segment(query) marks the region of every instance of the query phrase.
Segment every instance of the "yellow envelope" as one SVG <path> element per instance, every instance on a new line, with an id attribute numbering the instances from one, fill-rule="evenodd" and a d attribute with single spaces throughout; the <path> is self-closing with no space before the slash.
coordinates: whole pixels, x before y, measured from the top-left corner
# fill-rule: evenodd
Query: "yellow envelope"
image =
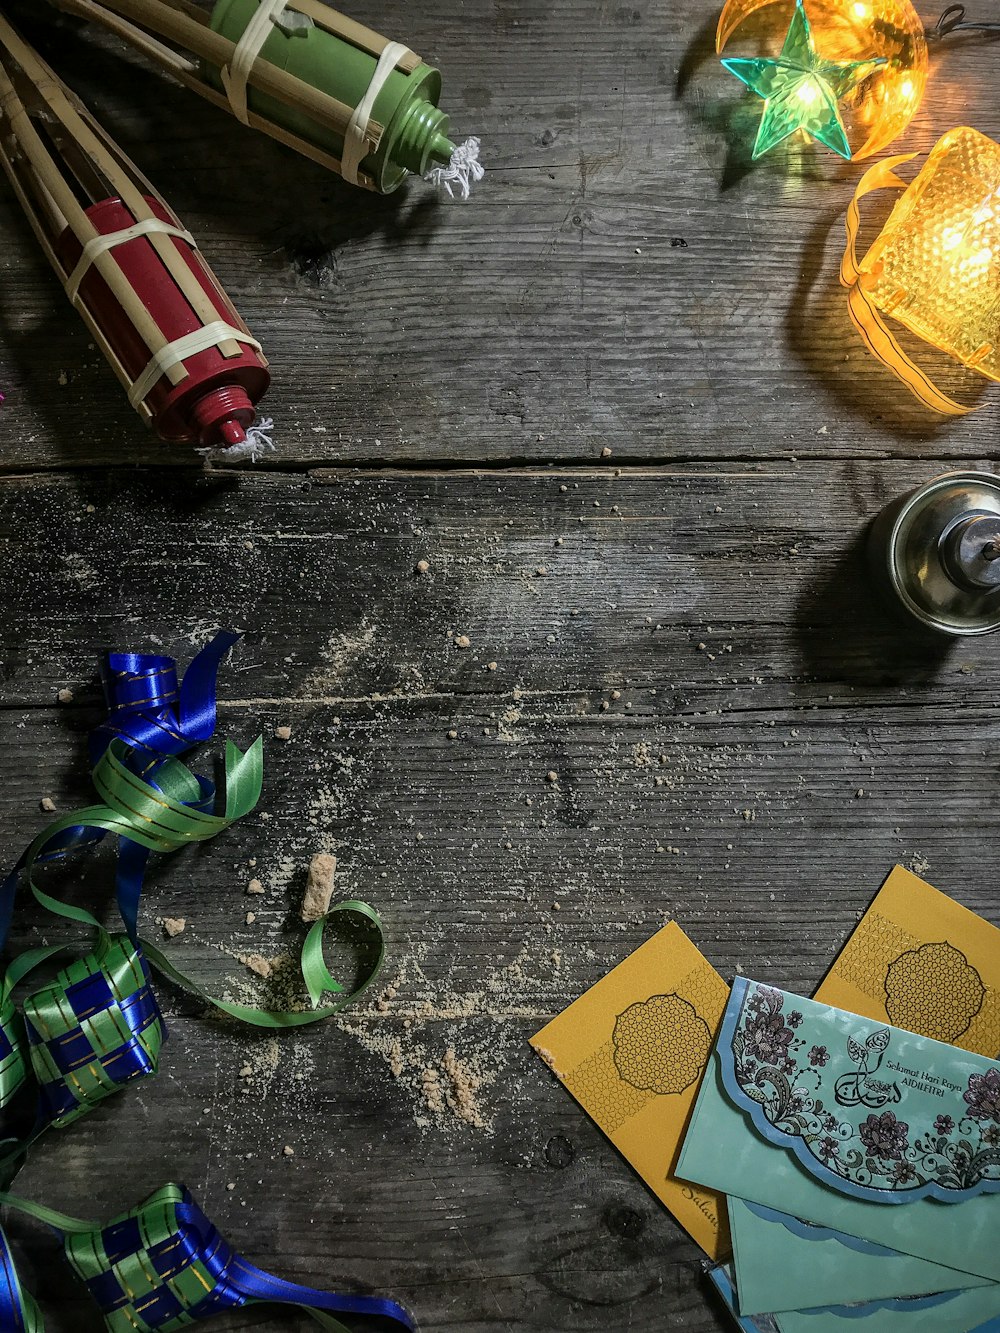
<path id="1" fill-rule="evenodd" d="M 728 995 L 728 987 L 676 923 L 668 924 L 531 1039 L 531 1044 L 689 1234 L 714 1260 L 729 1249 L 722 1196 L 674 1179 L 671 1174 Z"/>
<path id="2" fill-rule="evenodd" d="M 895 867 L 815 993 L 816 1000 L 993 1058 L 1000 1054 L 1000 930 L 900 866 Z"/>

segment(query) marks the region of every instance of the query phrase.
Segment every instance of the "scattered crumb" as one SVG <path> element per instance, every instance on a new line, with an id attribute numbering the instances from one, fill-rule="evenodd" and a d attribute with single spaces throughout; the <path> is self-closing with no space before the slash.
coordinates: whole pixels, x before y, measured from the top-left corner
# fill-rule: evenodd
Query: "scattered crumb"
<path id="1" fill-rule="evenodd" d="M 264 893 L 264 889 L 263 885 L 259 879 L 255 878 L 248 883 L 246 892 L 249 894 L 261 895 Z"/>
<path id="2" fill-rule="evenodd" d="M 459 634 L 454 637 L 454 642 L 457 648 L 461 650 L 468 649 L 471 645 L 471 641 L 467 635 L 463 634 Z"/>
<path id="3" fill-rule="evenodd" d="M 65 370 L 60 370 L 58 378 L 58 384 L 64 388 L 68 383 L 68 377 Z"/>
<path id="4" fill-rule="evenodd" d="M 255 922 L 257 918 L 255 912 L 247 912 L 245 919 L 247 925 L 251 925 Z"/>
<path id="5" fill-rule="evenodd" d="M 487 669 L 490 671 L 496 671 L 499 664 L 495 661 L 490 661 L 487 665 Z"/>
<path id="6" fill-rule="evenodd" d="M 272 964 L 260 954 L 239 955 L 239 961 L 243 963 L 248 969 L 264 979 L 270 978 L 272 971 Z"/>
<path id="7" fill-rule="evenodd" d="M 601 451 L 601 457 L 606 458 L 612 456 L 612 451 L 610 447 L 604 446 Z"/>
<path id="8" fill-rule="evenodd" d="M 315 854 L 310 862 L 306 887 L 300 910 L 301 919 L 305 922 L 316 922 L 328 912 L 333 891 L 336 868 L 336 856 L 322 852 Z"/>
<path id="9" fill-rule="evenodd" d="M 160 923 L 167 937 L 173 938 L 183 933 L 186 927 L 186 918 L 177 918 L 163 917 Z"/>
<path id="10" fill-rule="evenodd" d="M 49 813 L 54 812 L 57 807 L 51 797 L 46 796 L 40 799 L 40 807 L 42 811 Z"/>
<path id="11" fill-rule="evenodd" d="M 549 770 L 546 775 L 546 781 L 553 784 L 558 781 L 558 773 L 554 770 Z"/>
<path id="12" fill-rule="evenodd" d="M 239 1069 L 239 1077 L 247 1079 L 252 1077 L 254 1071 L 252 1065 L 246 1064 Z"/>
<path id="13" fill-rule="evenodd" d="M 231 1192 L 235 1191 L 236 1187 L 235 1182 L 229 1182 L 226 1186 L 227 1191 Z"/>
<path id="14" fill-rule="evenodd" d="M 455 740 L 458 736 L 458 732 L 454 729 L 450 729 L 447 734 L 448 739 Z"/>
<path id="15" fill-rule="evenodd" d="M 479 1106 L 477 1096 L 481 1081 L 468 1064 L 458 1058 L 453 1047 L 448 1047 L 440 1065 L 447 1080 L 444 1096 L 449 1107 L 458 1118 L 478 1128 L 485 1128 L 485 1122 Z"/>
<path id="16" fill-rule="evenodd" d="M 58 692 L 57 696 L 58 702 L 65 704 L 73 701 L 74 695 L 72 690 L 68 688 L 61 688 Z"/>
<path id="17" fill-rule="evenodd" d="M 425 559 L 420 559 L 416 565 L 416 571 L 420 574 L 424 574 L 428 572 L 430 567 L 429 562 Z"/>
<path id="18" fill-rule="evenodd" d="M 285 1157 L 292 1157 L 296 1154 L 294 1148 L 289 1145 L 285 1145 L 282 1150 Z"/>
<path id="19" fill-rule="evenodd" d="M 535 572 L 537 577 L 543 577 L 547 575 L 548 571 L 546 566 L 541 565 L 536 568 Z"/>
<path id="20" fill-rule="evenodd" d="M 290 739 L 291 735 L 291 727 L 287 725 L 276 726 L 274 730 L 274 736 L 278 739 L 286 741 Z"/>

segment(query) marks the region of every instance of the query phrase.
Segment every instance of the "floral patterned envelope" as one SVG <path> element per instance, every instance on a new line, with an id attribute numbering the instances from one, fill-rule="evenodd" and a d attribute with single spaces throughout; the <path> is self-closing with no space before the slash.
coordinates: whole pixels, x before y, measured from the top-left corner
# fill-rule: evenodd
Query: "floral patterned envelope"
<path id="1" fill-rule="evenodd" d="M 530 1042 L 589 1115 L 617 1147 L 697 1243 L 714 1259 L 727 1249 L 724 1208 L 718 1196 L 673 1178 L 673 1165 L 728 995 L 726 984 L 676 923 L 669 923 L 533 1037 Z"/>
<path id="2" fill-rule="evenodd" d="M 939 1264 L 1000 1281 L 1000 1200 L 992 1196 L 1000 1189 L 1000 1065 L 972 1053 L 738 977 L 675 1170 L 683 1178 Z"/>
<path id="3" fill-rule="evenodd" d="M 861 1305 L 844 1305 L 774 1314 L 742 1316 L 737 1311 L 731 1272 L 726 1265 L 715 1265 L 709 1275 L 739 1328 L 745 1333 L 857 1333 L 860 1320 L 871 1320 L 869 1327 L 880 1333 L 1000 1333 L 1000 1290 L 992 1285 L 976 1289 L 962 1290 L 912 1298 L 875 1301 Z"/>
<path id="4" fill-rule="evenodd" d="M 902 867 L 895 866 L 813 996 L 816 1000 L 993 1058 L 1000 1049 L 1000 930 Z M 805 1224 L 795 1218 L 730 1198 L 728 1208 L 734 1250 L 733 1263 L 741 1311 L 772 1311 L 828 1303 L 829 1292 L 838 1290 L 837 1300 L 864 1301 L 920 1294 L 973 1283 L 976 1279 L 825 1229 Z"/>
<path id="5" fill-rule="evenodd" d="M 739 1309 L 743 1315 L 910 1297 L 987 1285 L 992 1286 L 998 1314 L 1000 1310 L 1000 1284 L 909 1255 L 731 1196 L 727 1200 Z"/>

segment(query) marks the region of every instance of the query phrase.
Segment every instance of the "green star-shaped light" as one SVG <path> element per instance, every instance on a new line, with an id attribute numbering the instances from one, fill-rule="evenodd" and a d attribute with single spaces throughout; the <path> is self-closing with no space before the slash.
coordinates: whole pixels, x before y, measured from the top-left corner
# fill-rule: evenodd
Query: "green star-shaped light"
<path id="1" fill-rule="evenodd" d="M 849 160 L 851 151 L 837 103 L 876 66 L 885 63 L 883 58 L 840 63 L 824 60 L 817 55 L 803 1 L 796 0 L 795 9 L 780 55 L 776 58 L 723 59 L 722 64 L 754 92 L 766 101 L 752 155 L 755 160 L 800 129 Z"/>

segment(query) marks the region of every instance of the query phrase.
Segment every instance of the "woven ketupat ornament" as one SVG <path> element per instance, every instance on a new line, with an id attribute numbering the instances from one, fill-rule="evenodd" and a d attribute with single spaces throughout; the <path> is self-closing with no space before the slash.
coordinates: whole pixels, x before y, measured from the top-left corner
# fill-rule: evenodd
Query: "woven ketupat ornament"
<path id="1" fill-rule="evenodd" d="M 250 1264 L 234 1252 L 183 1186 L 167 1183 L 141 1205 L 102 1228 L 66 1230 L 64 1245 L 67 1259 L 104 1314 L 109 1333 L 170 1333 L 223 1311 L 265 1301 L 299 1306 L 332 1333 L 349 1333 L 345 1326 L 326 1311 L 388 1318 L 409 1331 L 416 1327 L 407 1312 L 396 1302 L 382 1298 L 331 1294 L 277 1279 Z"/>
<path id="2" fill-rule="evenodd" d="M 5 983 L 0 994 L 0 1111 L 9 1104 L 24 1085 L 28 1072 L 20 1017 L 11 994 L 12 987 Z"/>
<path id="3" fill-rule="evenodd" d="M 907 187 L 893 169 L 914 155 L 898 156 L 877 164 L 862 177 L 847 216 L 847 242 L 840 280 L 850 289 L 850 314 L 870 350 L 926 405 L 937 411 L 957 415 L 969 410 L 938 390 L 925 373 L 906 356 L 882 319 L 888 314 L 935 347 L 994 380 L 1000 380 L 1000 145 L 972 128 L 952 129 L 937 143 L 917 176 Z M 854 255 L 859 220 L 858 201 L 871 191 L 887 186 L 906 188 L 877 239 L 859 264 Z"/>
<path id="4" fill-rule="evenodd" d="M 167 1034 L 152 988 L 145 959 L 125 936 L 115 939 L 103 937 L 97 952 L 69 965 L 51 984 L 25 999 L 24 1016 L 32 1066 L 40 1087 L 41 1113 L 52 1126 L 63 1128 L 131 1081 L 157 1073 L 160 1049 Z"/>

